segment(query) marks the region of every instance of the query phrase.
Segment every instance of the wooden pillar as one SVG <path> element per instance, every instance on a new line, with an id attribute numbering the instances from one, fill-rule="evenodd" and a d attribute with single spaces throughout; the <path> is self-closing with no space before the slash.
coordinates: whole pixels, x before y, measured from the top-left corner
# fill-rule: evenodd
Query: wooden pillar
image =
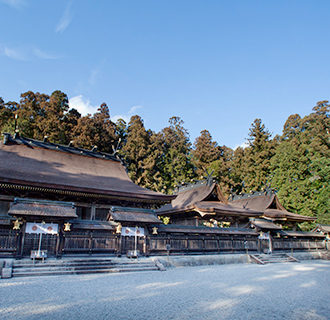
<path id="1" fill-rule="evenodd" d="M 116 246 L 117 256 L 120 257 L 121 257 L 122 245 L 122 237 L 123 236 L 119 235 L 117 236 L 116 237 L 117 241 L 116 242 Z"/>
<path id="2" fill-rule="evenodd" d="M 55 253 L 55 257 L 57 258 L 61 258 L 63 251 L 64 239 L 63 222 L 59 223 L 59 230 L 57 236 L 56 248 Z"/>
<path id="3" fill-rule="evenodd" d="M 15 248 L 14 256 L 15 258 L 19 258 L 20 245 L 21 241 L 22 234 L 22 230 L 16 230 Z"/>
<path id="4" fill-rule="evenodd" d="M 92 204 L 91 209 L 91 213 L 90 220 L 95 220 L 96 214 L 96 205 L 94 204 Z"/>
<path id="5" fill-rule="evenodd" d="M 19 259 L 23 257 L 24 242 L 25 238 L 26 222 L 23 223 L 25 224 L 23 224 L 21 229 L 22 229 L 20 237 L 20 240 L 18 244 L 17 253 L 17 258 Z"/>
<path id="6" fill-rule="evenodd" d="M 93 247 L 92 249 L 93 239 L 93 233 L 94 232 L 90 231 L 89 244 L 89 255 L 93 254 L 92 253 L 92 251 Z"/>

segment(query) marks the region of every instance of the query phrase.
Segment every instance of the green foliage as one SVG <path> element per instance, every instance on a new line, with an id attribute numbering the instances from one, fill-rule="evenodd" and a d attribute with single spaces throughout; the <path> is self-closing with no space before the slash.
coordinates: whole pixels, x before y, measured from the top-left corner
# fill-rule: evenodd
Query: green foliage
<path id="1" fill-rule="evenodd" d="M 271 135 L 262 123 L 261 119 L 256 119 L 250 129 L 248 141 L 249 145 L 244 151 L 244 161 L 241 161 L 242 169 L 240 173 L 244 184 L 243 189 L 245 192 L 253 190 L 258 191 L 267 186 L 269 175 L 270 177 L 271 171 L 270 162 L 275 152 L 277 141 L 275 140 L 271 140 Z"/>
<path id="2" fill-rule="evenodd" d="M 89 149 L 96 145 L 99 151 L 110 153 L 117 152 L 127 165 L 129 175 L 134 182 L 142 186 L 159 192 L 172 193 L 177 184 L 205 176 L 205 172 L 212 173 L 218 181 L 223 193 L 228 195 L 233 192 L 260 190 L 266 186 L 270 186 L 276 189 L 279 199 L 287 210 L 300 214 L 317 217 L 317 223 L 330 224 L 330 185 L 330 106 L 327 100 L 318 102 L 310 114 L 302 118 L 297 114 L 290 115 L 284 125 L 282 136 L 273 138 L 260 119 L 256 119 L 252 124 L 248 134 L 249 145 L 244 149 L 240 147 L 233 151 L 225 146 L 220 146 L 213 140 L 209 131 L 203 130 L 192 146 L 189 139 L 189 133 L 184 127 L 184 122 L 178 117 L 169 118 L 169 125 L 157 133 L 145 129 L 143 121 L 140 116 L 133 116 L 128 124 L 120 118 L 115 125 L 111 120 L 108 106 L 103 102 L 95 114 L 82 117 L 76 109 L 69 109 L 68 96 L 57 89 L 50 95 L 29 91 L 22 94 L 19 102 L 5 102 L 0 96 L 0 131 L 14 134 L 18 127 L 21 136 L 38 139 L 43 139 L 47 134 L 49 141 L 64 144 L 74 141 L 74 145 Z M 304 224 L 300 226 L 306 229 L 311 228 L 311 224 Z"/>
<path id="3" fill-rule="evenodd" d="M 158 137 L 162 149 L 161 156 L 161 162 L 159 163 L 159 167 L 163 181 L 164 186 L 163 187 L 167 193 L 171 193 L 177 184 L 181 182 L 189 182 L 195 176 L 193 164 L 192 164 L 190 151 L 191 145 L 188 132 L 183 126 L 183 121 L 178 117 L 173 117 L 169 119 L 170 125 L 162 130 Z"/>
<path id="4" fill-rule="evenodd" d="M 313 112 L 309 115 L 301 119 L 299 115 L 293 115 L 289 117 L 284 126 L 282 140 L 272 160 L 272 170 L 271 185 L 278 190 L 278 197 L 286 208 L 290 211 L 300 214 L 317 217 L 317 223 L 330 224 L 330 203 L 329 199 L 330 191 L 329 183 L 330 177 L 330 142 L 329 138 L 330 122 L 329 105 L 327 101 L 321 101 L 313 108 Z M 302 227 L 309 230 L 313 225 L 305 223 Z"/>

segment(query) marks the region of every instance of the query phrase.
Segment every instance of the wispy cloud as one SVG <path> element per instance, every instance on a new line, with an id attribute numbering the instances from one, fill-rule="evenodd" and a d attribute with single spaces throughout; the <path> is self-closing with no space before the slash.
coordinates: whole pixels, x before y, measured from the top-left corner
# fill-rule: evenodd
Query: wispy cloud
<path id="1" fill-rule="evenodd" d="M 127 124 L 129 122 L 132 115 L 136 114 L 136 111 L 140 109 L 143 109 L 143 106 L 141 105 L 136 105 L 138 106 L 133 106 L 127 113 L 116 115 L 112 117 L 111 118 L 112 121 L 115 122 L 119 119 L 123 119 Z"/>
<path id="2" fill-rule="evenodd" d="M 70 1 L 67 6 L 55 29 L 56 34 L 57 33 L 59 32 L 61 33 L 68 27 L 71 22 L 73 17 L 71 12 L 71 8 L 73 3 L 73 1 Z"/>
<path id="3" fill-rule="evenodd" d="M 58 59 L 59 57 L 51 53 L 43 51 L 37 48 L 33 48 L 33 52 L 36 57 L 43 59 Z"/>
<path id="4" fill-rule="evenodd" d="M 69 99 L 69 104 L 70 108 L 75 108 L 83 116 L 87 115 L 88 114 L 94 114 L 96 111 L 97 113 L 98 106 L 93 106 L 91 105 L 91 101 L 83 96 L 84 95 L 79 95 Z"/>
<path id="5" fill-rule="evenodd" d="M 106 62 L 106 58 L 105 58 L 98 62 L 98 63 L 91 71 L 88 80 L 87 80 L 89 85 L 93 86 L 97 84 L 97 80 L 98 80 L 100 74 L 105 67 Z"/>
<path id="6" fill-rule="evenodd" d="M 49 52 L 46 52 L 36 47 L 35 47 L 28 45 L 21 45 L 23 46 L 14 47 L 4 46 L 0 46 L 0 54 L 5 56 L 11 59 L 24 61 L 28 61 L 31 60 L 36 57 L 36 58 L 45 59 L 56 59 L 61 58 L 57 55 Z"/>
<path id="7" fill-rule="evenodd" d="M 2 2 L 9 5 L 10 6 L 16 9 L 20 9 L 22 7 L 26 4 L 25 0 L 0 0 L 0 2 Z"/>
<path id="8" fill-rule="evenodd" d="M 9 58 L 16 60 L 28 60 L 28 56 L 25 49 L 23 48 L 17 48 L 13 49 L 13 48 L 4 47 L 0 49 L 3 55 L 7 56 Z"/>

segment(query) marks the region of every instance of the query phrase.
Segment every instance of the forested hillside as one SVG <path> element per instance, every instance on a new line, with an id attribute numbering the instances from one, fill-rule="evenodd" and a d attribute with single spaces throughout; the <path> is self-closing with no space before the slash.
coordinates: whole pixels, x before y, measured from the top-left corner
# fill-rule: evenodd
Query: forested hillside
<path id="1" fill-rule="evenodd" d="M 290 115 L 283 127 L 283 135 L 272 137 L 260 118 L 254 120 L 248 133 L 248 147 L 234 150 L 220 144 L 212 139 L 211 133 L 204 129 L 192 144 L 189 138 L 189 134 L 182 119 L 175 117 L 170 118 L 168 125 L 158 133 L 144 127 L 144 123 L 140 116 L 132 116 L 129 123 L 121 119 L 115 123 L 111 121 L 108 107 L 104 102 L 95 114 L 83 116 L 75 109 L 69 109 L 68 96 L 60 91 L 55 91 L 50 95 L 30 92 L 22 93 L 20 102 L 6 102 L 0 97 L 0 131 L 15 133 L 15 124 L 21 136 L 42 140 L 47 135 L 50 142 L 68 144 L 72 141 L 74 146 L 91 149 L 95 145 L 100 152 L 116 153 L 124 160 L 131 178 L 135 183 L 159 192 L 172 193 L 176 185 L 201 179 L 207 172 L 215 176 L 225 194 L 255 191 L 259 191 L 266 187 L 275 189 L 281 202 L 290 211 L 300 214 L 317 217 L 317 223 L 330 224 L 330 131 L 330 106 L 328 101 L 319 101 L 310 114 L 302 118 L 298 114 Z"/>

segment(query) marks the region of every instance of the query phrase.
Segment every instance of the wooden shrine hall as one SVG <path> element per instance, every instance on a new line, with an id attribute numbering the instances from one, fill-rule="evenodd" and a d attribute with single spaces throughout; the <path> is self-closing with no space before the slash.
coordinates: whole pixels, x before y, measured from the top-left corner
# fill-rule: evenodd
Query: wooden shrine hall
<path id="1" fill-rule="evenodd" d="M 191 226 L 220 226 L 229 225 L 232 227 L 242 227 L 246 225 L 251 217 L 259 217 L 264 213 L 261 211 L 234 206 L 224 197 L 218 184 L 212 177 L 208 177 L 206 180 L 191 184 L 181 186 L 175 193 L 177 197 L 170 203 L 157 210 L 157 214 L 162 216 L 169 217 L 172 224 Z"/>
<path id="2" fill-rule="evenodd" d="M 187 233 L 213 234 L 219 241 L 218 247 L 234 251 L 238 248 L 248 248 L 260 252 L 276 250 L 286 250 L 291 247 L 300 250 L 313 248 L 325 248 L 325 238 L 323 234 L 315 232 L 302 232 L 296 230 L 297 223 L 315 221 L 315 218 L 292 213 L 287 211 L 280 202 L 275 193 L 271 190 L 231 196 L 229 201 L 224 197 L 217 182 L 209 176 L 206 180 L 182 186 L 176 192 L 177 197 L 170 203 L 157 210 L 157 215 L 169 218 L 171 224 L 159 227 L 159 231 L 177 233 Z M 283 226 L 294 229 L 284 231 Z M 225 241 L 231 235 L 232 242 Z M 214 242 L 209 241 L 210 246 L 215 246 Z M 207 250 L 204 245 L 203 250 Z"/>
<path id="3" fill-rule="evenodd" d="M 142 255 L 161 255 L 170 250 L 171 254 L 185 254 L 230 253 L 243 252 L 247 249 L 257 251 L 262 249 L 260 235 L 266 232 L 273 238 L 273 247 L 277 250 L 311 250 L 324 248 L 326 235 L 319 233 L 304 233 L 284 231 L 279 223 L 301 221 L 307 218 L 285 211 L 274 194 L 257 203 L 264 205 L 254 205 L 252 200 L 240 199 L 229 201 L 224 197 L 218 184 L 210 176 L 206 180 L 194 184 L 182 186 L 176 194 L 172 195 L 161 194 L 138 186 L 131 181 L 121 160 L 110 154 L 42 141 L 5 134 L 0 146 L 0 256 L 20 258 L 31 256 L 32 252 L 46 252 L 48 256 L 59 257 L 67 255 L 124 255 L 133 250 Z M 170 217 L 170 224 L 164 225 L 161 220 L 162 217 Z"/>
<path id="4" fill-rule="evenodd" d="M 100 253 L 105 252 L 119 254 L 124 253 L 132 247 L 132 237 L 125 237 L 126 228 L 130 228 L 129 236 L 137 228 L 140 236 L 149 234 L 148 225 L 161 223 L 153 209 L 171 201 L 175 196 L 161 194 L 138 186 L 131 181 L 121 160 L 112 155 L 94 151 L 42 141 L 4 134 L 4 139 L 0 146 L 0 248 L 3 253 L 11 253 L 17 257 L 28 256 L 31 250 L 36 250 L 40 247 L 51 255 L 59 256 L 66 253 Z M 138 247 L 142 253 L 147 253 L 145 238 L 139 236 Z M 47 228 L 52 228 L 53 232 L 47 232 Z M 40 245 L 40 234 L 44 234 Z"/>

